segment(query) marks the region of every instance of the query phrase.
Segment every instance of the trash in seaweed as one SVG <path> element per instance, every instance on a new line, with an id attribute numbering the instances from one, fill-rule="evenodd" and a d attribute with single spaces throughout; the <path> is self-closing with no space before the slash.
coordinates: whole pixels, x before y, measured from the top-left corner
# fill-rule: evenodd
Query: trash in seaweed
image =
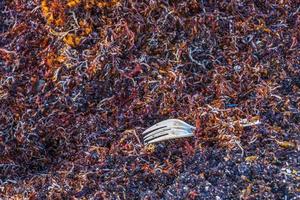
<path id="1" fill-rule="evenodd" d="M 299 3 L 292 1 L 217 2 L 211 1 L 175 1 L 57 0 L 25 1 L 0 1 L 0 194 L 3 199 L 89 198 L 110 199 L 160 199 L 190 198 L 199 199 L 234 199 L 238 198 L 295 199 L 299 196 L 299 87 Z M 146 147 L 140 142 L 143 130 L 153 124 L 168 118 L 178 118 L 196 125 L 196 138 L 179 141 L 171 141 Z M 232 122 L 253 117 L 257 115 L 263 123 L 257 127 L 227 126 Z"/>

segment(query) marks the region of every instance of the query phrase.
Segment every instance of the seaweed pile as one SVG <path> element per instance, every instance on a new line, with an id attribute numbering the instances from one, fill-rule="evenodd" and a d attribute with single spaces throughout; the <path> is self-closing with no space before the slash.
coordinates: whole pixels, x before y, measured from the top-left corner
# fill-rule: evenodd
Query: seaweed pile
<path id="1" fill-rule="evenodd" d="M 300 197 L 300 110 L 300 30 L 300 5 L 298 1 L 247 1 L 163 0 L 159 1 L 129 0 L 1 0 L 0 5 L 0 199 L 225 199 L 296 199 Z M 168 118 L 178 118 L 197 126 L 196 137 L 143 146 L 141 132 L 155 123 Z M 245 119 L 260 119 L 262 125 L 243 128 L 239 124 L 230 127 L 230 122 Z"/>

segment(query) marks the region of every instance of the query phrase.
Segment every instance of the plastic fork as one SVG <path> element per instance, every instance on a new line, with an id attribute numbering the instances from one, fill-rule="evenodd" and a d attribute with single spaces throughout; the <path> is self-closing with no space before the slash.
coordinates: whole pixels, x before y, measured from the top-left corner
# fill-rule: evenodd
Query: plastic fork
<path id="1" fill-rule="evenodd" d="M 142 133 L 145 145 L 149 144 L 173 139 L 181 138 L 194 136 L 193 131 L 197 128 L 181 120 L 177 119 L 169 119 L 160 122 L 154 125 L 147 129 Z M 244 119 L 230 123 L 230 125 L 234 125 L 235 123 L 239 123 L 240 125 L 244 127 L 256 125 L 260 124 L 260 123 L 259 119 L 254 117 L 252 120 Z"/>
<path id="2" fill-rule="evenodd" d="M 177 119 L 169 119 L 158 123 L 145 130 L 142 134 L 143 134 L 144 143 L 147 144 L 173 139 L 193 136 L 193 131 L 197 128 L 181 120 Z"/>

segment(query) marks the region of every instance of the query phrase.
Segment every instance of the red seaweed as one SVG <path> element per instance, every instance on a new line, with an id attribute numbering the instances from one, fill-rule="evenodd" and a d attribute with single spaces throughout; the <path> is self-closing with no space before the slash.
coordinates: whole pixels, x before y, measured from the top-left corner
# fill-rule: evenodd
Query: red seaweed
<path id="1" fill-rule="evenodd" d="M 299 47 L 300 5 L 298 1 L 204 1 L 162 0 L 158 1 L 114 0 L 2 0 L 0 4 L 0 199 L 234 199 L 298 199 L 300 194 L 299 141 L 300 74 Z M 141 133 L 151 125 L 168 118 L 178 118 L 197 126 L 195 137 L 144 146 Z M 258 119 L 262 122 L 259 126 L 244 127 L 230 123 L 242 119 Z"/>

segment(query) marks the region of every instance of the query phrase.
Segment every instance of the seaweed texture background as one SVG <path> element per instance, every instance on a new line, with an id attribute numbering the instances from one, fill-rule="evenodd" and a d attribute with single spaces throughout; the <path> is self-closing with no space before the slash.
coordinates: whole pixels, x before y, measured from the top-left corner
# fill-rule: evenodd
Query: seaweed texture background
<path id="1" fill-rule="evenodd" d="M 87 0 L 0 0 L 0 199 L 7 199 L 296 199 L 300 198 L 300 144 L 299 139 L 300 121 L 300 30 L 300 2 L 291 0 L 275 1 L 197 1 L 165 0 L 159 1 L 115 0 L 109 1 Z M 141 135 L 142 131 L 153 124 L 167 118 L 178 118 L 197 126 L 196 137 L 144 146 Z M 239 125 L 229 126 L 230 122 L 245 119 L 260 119 L 262 125 L 244 128 Z"/>

